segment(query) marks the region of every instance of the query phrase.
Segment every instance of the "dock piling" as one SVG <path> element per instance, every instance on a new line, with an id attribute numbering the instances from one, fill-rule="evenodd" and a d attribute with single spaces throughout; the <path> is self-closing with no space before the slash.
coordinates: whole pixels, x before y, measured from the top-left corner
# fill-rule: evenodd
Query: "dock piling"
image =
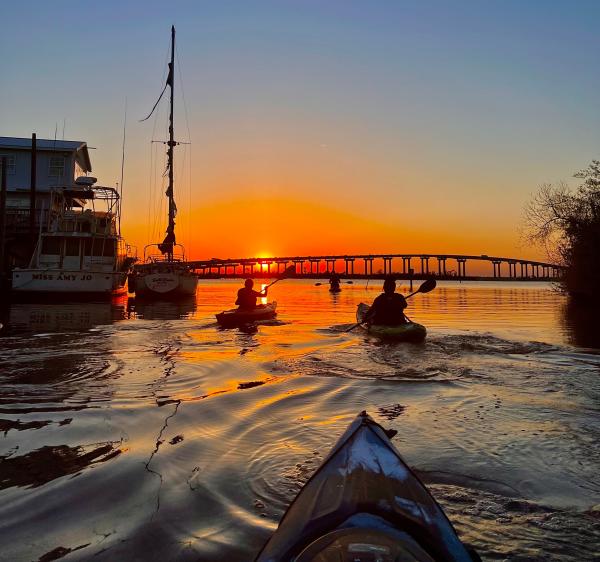
<path id="1" fill-rule="evenodd" d="M 1 166 L 0 189 L 0 286 L 4 285 L 3 284 L 5 272 L 5 263 L 6 219 L 6 203 L 7 181 L 7 157 L 3 156 L 1 159 L 2 166 Z"/>

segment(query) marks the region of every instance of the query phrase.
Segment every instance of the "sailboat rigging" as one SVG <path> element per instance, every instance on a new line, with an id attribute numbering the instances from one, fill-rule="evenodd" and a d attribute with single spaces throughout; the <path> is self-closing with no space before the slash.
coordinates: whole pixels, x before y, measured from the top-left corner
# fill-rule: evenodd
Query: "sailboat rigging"
<path id="1" fill-rule="evenodd" d="M 143 121 L 147 120 L 154 112 L 168 87 L 170 92 L 169 107 L 169 138 L 167 142 L 167 163 L 168 185 L 165 194 L 168 201 L 168 221 L 165 238 L 160 243 L 147 246 L 145 250 L 145 263 L 136 267 L 134 273 L 129 279 L 129 290 L 138 296 L 148 298 L 159 298 L 189 296 L 195 294 L 197 285 L 197 277 L 185 264 L 185 253 L 183 247 L 176 242 L 175 228 L 177 211 L 174 195 L 174 148 L 179 144 L 174 138 L 174 98 L 175 54 L 175 29 L 172 25 L 171 32 L 171 56 L 168 65 L 168 75 L 164 88 L 149 114 Z M 148 249 L 154 247 L 158 248 L 160 255 L 150 254 Z"/>

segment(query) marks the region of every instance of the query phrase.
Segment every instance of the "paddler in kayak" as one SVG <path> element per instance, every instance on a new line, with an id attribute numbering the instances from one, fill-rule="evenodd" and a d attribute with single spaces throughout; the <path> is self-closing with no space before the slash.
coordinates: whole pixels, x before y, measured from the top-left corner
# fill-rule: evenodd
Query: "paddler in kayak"
<path id="1" fill-rule="evenodd" d="M 407 306 L 407 302 L 404 296 L 395 292 L 396 288 L 396 283 L 393 277 L 387 277 L 384 282 L 383 288 L 384 292 L 375 299 L 365 317 L 365 321 L 377 325 L 394 326 L 407 323 L 404 312 Z"/>
<path id="2" fill-rule="evenodd" d="M 329 283 L 330 287 L 330 291 L 334 292 L 338 292 L 341 291 L 340 286 L 341 280 L 340 276 L 336 273 L 334 273 L 330 276 Z"/>
<path id="3" fill-rule="evenodd" d="M 261 292 L 253 290 L 254 283 L 252 279 L 246 279 L 244 288 L 239 289 L 237 295 L 237 299 L 235 303 L 239 308 L 239 310 L 254 310 L 257 306 L 257 299 L 267 297 L 268 287 Z"/>

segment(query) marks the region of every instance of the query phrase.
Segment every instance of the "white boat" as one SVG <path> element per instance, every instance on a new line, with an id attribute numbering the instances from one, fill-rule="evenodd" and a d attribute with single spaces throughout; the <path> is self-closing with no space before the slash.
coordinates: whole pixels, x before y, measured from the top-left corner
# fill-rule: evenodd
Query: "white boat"
<path id="1" fill-rule="evenodd" d="M 124 292 L 127 275 L 135 258 L 129 255 L 129 249 L 121 237 L 118 230 L 119 194 L 114 188 L 94 186 L 95 178 L 84 177 L 77 179 L 75 187 L 52 189 L 47 230 L 40 234 L 28 268 L 14 268 L 12 275 L 12 290 L 15 295 L 40 296 L 56 295 L 71 298 L 87 296 L 94 297 L 109 297 Z"/>
<path id="2" fill-rule="evenodd" d="M 151 249 L 161 245 L 150 245 L 145 248 L 144 263 L 136 266 L 133 274 L 129 276 L 129 292 L 135 292 L 136 297 L 147 299 L 164 299 L 177 298 L 195 295 L 198 281 L 197 276 L 185 264 L 185 254 L 182 246 L 174 244 L 169 254 L 156 253 L 152 254 Z"/>
<path id="3" fill-rule="evenodd" d="M 168 225 L 166 231 L 166 236 L 161 243 L 147 246 L 144 253 L 144 263 L 136 266 L 133 273 L 129 278 L 128 288 L 130 292 L 135 292 L 136 297 L 147 299 L 169 299 L 185 297 L 195 295 L 198 281 L 197 277 L 185 263 L 185 253 L 183 247 L 176 243 L 175 228 L 175 218 L 177 210 L 174 198 L 174 147 L 178 144 L 174 139 L 173 96 L 175 69 L 174 65 L 175 49 L 175 30 L 172 26 L 171 35 L 171 57 L 165 89 L 169 87 L 170 91 L 169 136 L 167 154 L 168 187 L 166 193 L 168 200 Z M 152 114 L 160 98 L 146 119 Z M 152 253 L 153 248 L 157 248 L 157 252 Z"/>

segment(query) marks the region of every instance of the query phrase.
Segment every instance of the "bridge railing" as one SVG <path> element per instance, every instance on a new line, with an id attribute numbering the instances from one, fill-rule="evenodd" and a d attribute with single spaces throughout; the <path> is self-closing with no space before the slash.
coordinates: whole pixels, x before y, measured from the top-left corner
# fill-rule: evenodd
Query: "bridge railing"
<path id="1" fill-rule="evenodd" d="M 414 279 L 433 277 L 441 279 L 456 280 L 478 279 L 483 280 L 559 280 L 565 268 L 560 265 L 525 259 L 482 255 L 438 254 L 362 254 L 356 255 L 287 256 L 283 257 L 222 259 L 214 258 L 210 260 L 187 261 L 187 265 L 201 277 L 272 277 L 285 271 L 289 264 L 295 265 L 295 271 L 293 276 L 301 278 L 321 278 L 335 273 L 351 278 L 377 278 L 393 275 L 399 278 Z M 476 274 L 467 270 L 467 264 L 474 261 L 485 262 L 492 264 L 490 275 Z M 451 269 L 454 261 L 456 267 Z"/>

